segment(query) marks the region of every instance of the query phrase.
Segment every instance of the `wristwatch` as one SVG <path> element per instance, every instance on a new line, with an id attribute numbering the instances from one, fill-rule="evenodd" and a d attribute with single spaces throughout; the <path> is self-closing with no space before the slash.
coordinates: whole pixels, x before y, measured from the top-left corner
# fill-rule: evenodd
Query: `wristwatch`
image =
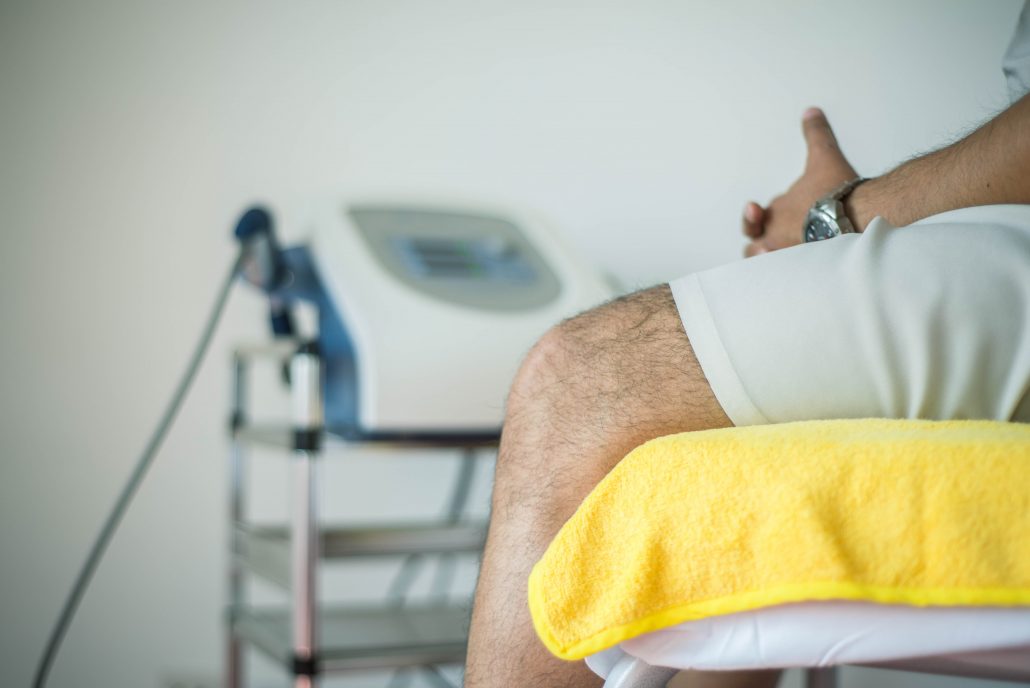
<path id="1" fill-rule="evenodd" d="M 852 223 L 845 213 L 843 201 L 849 193 L 867 179 L 859 176 L 845 183 L 827 195 L 817 200 L 808 213 L 803 229 L 803 238 L 804 242 L 820 241 L 856 231 Z"/>

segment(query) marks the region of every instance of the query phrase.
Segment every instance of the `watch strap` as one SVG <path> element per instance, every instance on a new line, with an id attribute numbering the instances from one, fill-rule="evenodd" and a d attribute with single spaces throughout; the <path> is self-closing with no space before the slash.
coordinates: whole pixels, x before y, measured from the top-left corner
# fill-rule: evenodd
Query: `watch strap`
<path id="1" fill-rule="evenodd" d="M 862 177 L 857 177 L 844 183 L 825 196 L 822 200 L 829 201 L 842 201 L 856 188 L 861 184 L 868 180 L 868 178 Z"/>

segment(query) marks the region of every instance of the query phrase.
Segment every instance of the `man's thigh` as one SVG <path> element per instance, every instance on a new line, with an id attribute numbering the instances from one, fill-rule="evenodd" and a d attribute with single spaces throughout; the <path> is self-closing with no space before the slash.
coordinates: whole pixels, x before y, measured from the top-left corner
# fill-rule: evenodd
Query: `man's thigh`
<path id="1" fill-rule="evenodd" d="M 767 254 L 673 281 L 671 287 L 695 354 L 719 402 L 735 425 L 827 418 L 886 417 L 1028 420 L 1027 388 L 1030 383 L 1030 206 L 993 206 L 946 213 L 905 228 L 894 228 L 877 218 L 865 232 Z"/>

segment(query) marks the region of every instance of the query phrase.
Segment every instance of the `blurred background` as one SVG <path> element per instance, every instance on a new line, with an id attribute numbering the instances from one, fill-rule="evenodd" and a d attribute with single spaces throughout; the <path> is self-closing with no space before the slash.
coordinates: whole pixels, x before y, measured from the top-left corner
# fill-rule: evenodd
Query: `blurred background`
<path id="1" fill-rule="evenodd" d="M 543 213 L 583 257 L 633 289 L 738 259 L 743 247 L 738 218 L 746 199 L 767 200 L 787 187 L 802 168 L 799 114 L 810 104 L 824 107 L 853 166 L 867 176 L 962 135 L 1007 104 L 999 63 L 1022 3 L 1018 0 L 725 1 L 572 2 L 565 0 L 482 1 L 186 2 L 0 0 L 0 628 L 0 685 L 27 686 L 44 640 L 83 556 L 176 381 L 235 248 L 229 234 L 239 212 L 256 199 L 269 205 L 287 242 L 304 239 L 296 218 L 309 197 L 363 191 L 442 193 L 519 204 Z M 85 599 L 52 676 L 52 686 L 213 688 L 220 677 L 227 536 L 225 525 L 229 351 L 234 342 L 265 336 L 265 304 L 251 291 L 237 290 L 188 402 Z M 321 490 L 331 518 L 360 520 L 439 513 L 456 466 L 451 456 L 393 457 L 378 455 L 329 464 Z M 376 597 L 390 565 L 375 563 L 326 583 L 333 596 Z M 282 468 L 258 456 L 254 476 L 255 501 L 270 520 L 281 510 Z M 848 670 L 844 686 L 975 685 L 971 682 Z M 276 668 L 252 659 L 253 686 L 286 685 Z M 486 461 L 476 484 L 473 512 L 486 513 L 490 477 Z M 270 410 L 280 408 L 273 371 L 256 395 Z M 475 569 L 463 567 L 458 592 L 471 590 Z M 339 685 L 385 685 L 371 676 Z"/>

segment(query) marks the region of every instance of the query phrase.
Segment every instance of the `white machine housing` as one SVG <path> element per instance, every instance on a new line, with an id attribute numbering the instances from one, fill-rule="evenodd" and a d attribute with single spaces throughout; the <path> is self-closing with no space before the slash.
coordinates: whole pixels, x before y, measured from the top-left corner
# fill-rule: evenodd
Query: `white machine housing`
<path id="1" fill-rule="evenodd" d="M 501 426 L 505 397 L 519 363 L 530 347 L 551 325 L 611 298 L 613 289 L 563 243 L 558 233 L 528 211 L 474 203 L 388 198 L 336 199 L 313 206 L 310 223 L 311 253 L 324 290 L 341 317 L 354 349 L 357 389 L 357 422 L 363 432 L 382 434 L 492 432 Z"/>

